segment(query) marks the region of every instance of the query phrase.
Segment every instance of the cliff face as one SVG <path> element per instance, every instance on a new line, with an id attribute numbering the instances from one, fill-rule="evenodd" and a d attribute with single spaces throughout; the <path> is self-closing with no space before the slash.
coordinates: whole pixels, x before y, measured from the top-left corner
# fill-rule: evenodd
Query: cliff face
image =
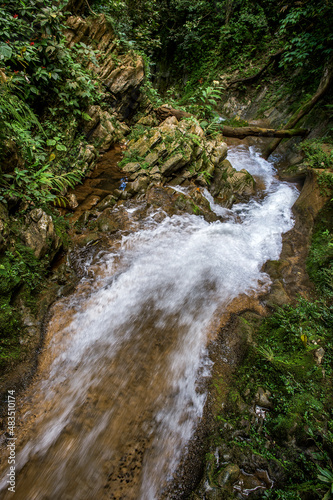
<path id="1" fill-rule="evenodd" d="M 98 57 L 99 65 L 97 66 L 91 62 L 86 66 L 102 82 L 105 87 L 105 93 L 104 100 L 121 121 L 127 119 L 133 115 L 138 106 L 140 94 L 140 87 L 144 80 L 144 65 L 142 57 L 135 55 L 132 51 L 124 53 L 118 48 L 120 43 L 114 34 L 112 28 L 106 20 L 104 14 L 96 18 L 92 18 L 84 19 L 80 17 L 72 16 L 67 20 L 67 29 L 65 34 L 68 41 L 69 47 L 81 43 L 91 46 L 99 51 Z"/>
<path id="2" fill-rule="evenodd" d="M 31 202 L 22 202 L 18 196 L 12 196 L 0 203 L 0 268 L 2 283 L 0 292 L 1 312 L 1 366 L 4 372 L 12 367 L 18 376 L 12 375 L 2 379 L 5 385 L 6 380 L 22 382 L 25 376 L 29 374 L 34 364 L 34 352 L 41 339 L 41 324 L 47 308 L 46 304 L 53 300 L 53 292 L 44 301 L 44 306 L 38 306 L 36 302 L 38 283 L 44 280 L 51 263 L 67 244 L 66 223 L 55 208 L 40 206 L 35 200 Z M 102 91 L 99 95 L 98 101 L 87 108 L 84 120 L 71 117 L 70 122 L 66 123 L 61 146 L 62 150 L 77 151 L 74 161 L 68 160 L 66 168 L 67 172 L 79 172 L 83 177 L 93 170 L 100 152 L 106 151 L 116 143 L 121 142 L 130 131 L 126 121 L 135 113 L 140 102 L 140 90 L 145 78 L 143 59 L 132 52 L 124 50 L 104 16 L 84 19 L 73 15 L 67 19 L 65 34 L 68 48 L 75 47 L 94 49 L 94 60 L 76 60 L 73 54 L 74 62 L 90 70 L 91 78 Z M 29 172 L 20 155 L 20 150 L 14 139 L 11 143 L 5 144 L 5 154 L 1 168 L 4 173 L 12 175 L 17 171 Z M 60 206 L 75 207 L 77 203 L 74 196 L 65 195 L 68 188 L 65 184 L 58 199 Z M 50 159 L 50 168 L 53 173 L 57 151 L 54 147 L 54 154 L 47 148 L 46 154 Z M 66 6 L 73 12 L 82 12 L 85 1 Z M 45 116 L 41 121 L 51 118 L 47 106 Z M 8 82 L 8 77 L 4 75 L 4 83 Z M 16 368 L 19 361 L 21 368 Z"/>

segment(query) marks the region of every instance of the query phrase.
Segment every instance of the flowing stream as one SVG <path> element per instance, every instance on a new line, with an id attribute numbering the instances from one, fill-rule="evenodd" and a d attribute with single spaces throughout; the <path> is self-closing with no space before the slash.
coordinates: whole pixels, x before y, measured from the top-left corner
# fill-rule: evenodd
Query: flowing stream
<path id="1" fill-rule="evenodd" d="M 276 180 L 273 165 L 262 159 L 254 149 L 242 146 L 230 150 L 228 158 L 237 170 L 245 168 L 265 185 L 260 197 L 246 204 L 239 204 L 228 210 L 215 204 L 207 191 L 206 196 L 215 212 L 223 217 L 224 222 L 209 223 L 196 215 L 168 216 L 162 210 L 152 211 L 139 226 L 135 218 L 136 207 L 128 205 L 128 213 L 133 219 L 133 231 L 123 235 L 121 242 L 108 252 L 103 251 L 86 263 L 88 273 L 71 296 L 58 301 L 53 308 L 38 376 L 26 393 L 20 417 L 22 423 L 18 430 L 16 465 L 16 493 L 6 492 L 7 470 L 3 466 L 2 497 L 28 500 L 101 499 L 151 500 L 160 498 L 171 479 L 202 414 L 206 397 L 204 379 L 210 375 L 211 364 L 206 346 L 212 338 L 214 321 L 239 294 L 257 292 L 269 285 L 269 278 L 260 270 L 267 260 L 279 258 L 283 234 L 293 226 L 291 208 L 298 195 L 296 188 Z"/>

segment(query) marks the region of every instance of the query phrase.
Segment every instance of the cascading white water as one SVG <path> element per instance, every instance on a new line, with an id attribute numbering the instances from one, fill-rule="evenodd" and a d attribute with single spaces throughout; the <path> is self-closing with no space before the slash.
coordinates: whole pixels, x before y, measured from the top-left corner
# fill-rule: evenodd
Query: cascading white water
<path id="1" fill-rule="evenodd" d="M 60 499 L 120 498 L 150 500 L 157 499 L 165 483 L 175 470 L 203 410 L 206 395 L 198 389 L 198 379 L 209 374 L 210 363 L 206 349 L 209 327 L 217 311 L 221 311 L 238 295 L 258 290 L 269 282 L 268 277 L 260 271 L 266 260 L 279 258 L 283 233 L 292 228 L 291 208 L 297 196 L 297 189 L 274 179 L 274 167 L 258 155 L 253 148 L 242 147 L 231 150 L 228 157 L 235 168 L 246 169 L 263 180 L 265 187 L 263 198 L 227 210 L 215 205 L 207 191 L 206 195 L 216 213 L 225 217 L 225 222 L 208 223 L 201 217 L 190 215 L 167 217 L 157 223 L 154 212 L 144 221 L 144 228 L 123 237 L 120 247 L 103 255 L 94 267 L 95 280 L 85 280 L 71 298 L 60 301 L 56 307 L 50 329 L 55 332 L 47 348 L 47 357 L 50 361 L 27 396 L 33 399 L 26 416 L 31 421 L 29 439 L 23 439 L 17 458 L 18 467 L 16 499 Z M 6 488 L 5 478 L 0 486 Z"/>

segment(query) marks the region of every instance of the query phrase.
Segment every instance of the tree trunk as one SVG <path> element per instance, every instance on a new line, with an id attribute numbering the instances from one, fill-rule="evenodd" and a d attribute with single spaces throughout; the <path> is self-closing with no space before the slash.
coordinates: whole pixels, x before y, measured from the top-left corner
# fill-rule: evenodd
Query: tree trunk
<path id="1" fill-rule="evenodd" d="M 181 110 L 179 110 L 172 108 L 162 106 L 154 110 L 160 122 L 171 116 L 176 116 L 177 120 L 181 120 L 183 118 L 194 116 Z"/>
<path id="2" fill-rule="evenodd" d="M 287 129 L 289 130 L 281 129 L 280 130 L 274 129 L 270 129 L 252 126 L 242 127 L 231 127 L 222 125 L 221 127 L 223 136 L 228 137 L 233 137 L 242 139 L 248 136 L 266 137 L 289 138 L 295 136 L 304 136 L 308 134 L 310 130 L 304 129 Z"/>
<path id="3" fill-rule="evenodd" d="M 308 113 L 322 97 L 328 89 L 333 79 L 333 56 L 326 64 L 324 67 L 323 74 L 321 79 L 317 90 L 315 94 L 293 115 L 285 126 L 286 129 L 291 129 Z M 275 139 L 271 142 L 263 153 L 264 158 L 268 158 L 270 155 L 277 147 L 281 141 L 281 137 L 280 139 Z"/>

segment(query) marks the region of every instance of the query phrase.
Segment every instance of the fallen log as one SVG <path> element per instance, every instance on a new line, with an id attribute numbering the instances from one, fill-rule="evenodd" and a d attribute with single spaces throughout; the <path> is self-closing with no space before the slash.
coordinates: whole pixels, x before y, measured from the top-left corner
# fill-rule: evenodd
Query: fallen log
<path id="1" fill-rule="evenodd" d="M 176 116 L 177 120 L 181 120 L 181 119 L 193 116 L 192 114 L 179 110 L 169 107 L 162 106 L 154 110 L 156 115 L 160 122 L 171 116 Z"/>
<path id="2" fill-rule="evenodd" d="M 287 138 L 298 136 L 304 136 L 309 133 L 309 129 L 287 129 L 289 130 L 282 129 L 278 130 L 274 129 L 263 128 L 254 126 L 238 127 L 231 127 L 222 125 L 221 128 L 222 134 L 226 137 L 231 137 L 238 138 L 242 139 L 248 136 L 266 137 Z"/>

